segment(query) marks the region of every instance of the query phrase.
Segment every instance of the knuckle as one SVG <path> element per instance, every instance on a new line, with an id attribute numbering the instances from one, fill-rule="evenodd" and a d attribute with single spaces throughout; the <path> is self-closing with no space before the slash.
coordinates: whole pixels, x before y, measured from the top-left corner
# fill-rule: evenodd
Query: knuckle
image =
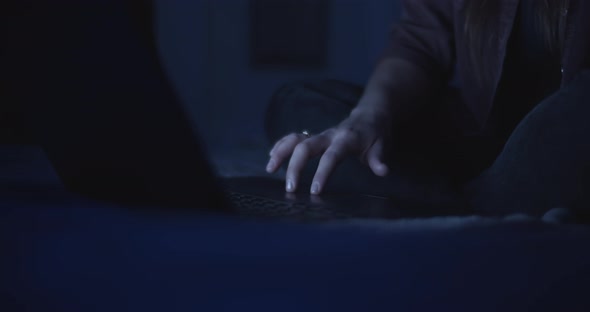
<path id="1" fill-rule="evenodd" d="M 357 140 L 360 136 L 359 130 L 349 127 L 346 128 L 344 128 L 340 129 L 337 135 L 337 138 L 341 140 L 351 141 L 352 140 Z"/>
<path id="2" fill-rule="evenodd" d="M 298 144 L 295 149 L 295 153 L 302 155 L 304 155 L 304 156 L 309 154 L 311 149 L 309 145 L 309 143 L 304 142 L 299 144 Z"/>
<path id="3" fill-rule="evenodd" d="M 334 150 L 329 150 L 324 153 L 323 158 L 327 161 L 334 161 L 340 158 L 342 154 L 341 152 Z"/>
<path id="4" fill-rule="evenodd" d="M 284 157 L 289 154 L 293 153 L 293 145 L 291 144 L 286 144 L 286 143 L 278 146 L 274 152 L 275 155 Z"/>
<path id="5" fill-rule="evenodd" d="M 278 141 L 273 145 L 273 146 L 271 150 L 272 151 L 276 150 L 278 148 L 282 145 L 284 141 L 282 140 Z"/>
<path id="6" fill-rule="evenodd" d="M 283 149 L 279 149 L 273 154 L 273 158 L 277 159 L 275 160 L 278 161 L 282 161 L 289 156 L 290 153 L 287 150 Z"/>
<path id="7" fill-rule="evenodd" d="M 330 128 L 324 131 L 319 135 L 323 136 L 332 137 L 337 133 L 337 129 L 335 128 Z"/>
<path id="8" fill-rule="evenodd" d="M 293 133 L 289 134 L 282 139 L 285 141 L 291 141 L 298 140 L 299 137 L 297 133 Z"/>

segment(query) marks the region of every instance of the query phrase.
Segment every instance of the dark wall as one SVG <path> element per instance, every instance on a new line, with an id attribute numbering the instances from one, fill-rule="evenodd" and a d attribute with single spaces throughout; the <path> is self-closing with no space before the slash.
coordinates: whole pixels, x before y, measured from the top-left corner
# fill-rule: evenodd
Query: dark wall
<path id="1" fill-rule="evenodd" d="M 262 115 L 272 93 L 279 85 L 295 80 L 332 78 L 350 81 L 361 84 L 365 82 L 379 53 L 386 41 L 391 25 L 399 16 L 399 0 L 329 0 L 328 17 L 326 23 L 326 57 L 324 66 L 295 66 L 258 68 L 251 66 L 250 43 L 251 37 L 250 0 L 212 0 L 206 1 L 156 0 L 159 42 L 165 66 L 187 108 L 192 113 L 195 122 L 213 145 L 258 145 L 262 137 Z M 300 16 L 302 27 L 306 26 L 306 16 Z M 277 33 L 277 40 L 284 40 L 281 33 Z M 291 0 L 272 0 L 291 4 Z"/>
<path id="2" fill-rule="evenodd" d="M 251 16 L 252 0 L 153 0 L 153 10 L 149 9 L 142 0 L 127 0 L 131 4 L 136 3 L 137 13 L 129 18 L 136 19 L 138 25 L 144 25 L 152 16 L 155 22 L 153 35 L 147 28 L 139 30 L 149 40 L 155 40 L 166 72 L 196 127 L 200 129 L 206 140 L 214 146 L 240 145 L 257 146 L 263 141 L 262 122 L 265 108 L 273 91 L 283 84 L 295 80 L 332 78 L 363 84 L 370 72 L 380 50 L 385 43 L 389 29 L 399 14 L 399 0 L 326 0 L 325 17 L 320 17 L 320 24 L 325 28 L 317 30 L 325 37 L 322 62 L 313 66 L 302 64 L 274 67 L 252 66 L 251 41 L 257 35 L 253 32 Z M 24 40 L 15 25 L 22 25 L 34 1 L 14 1 L 2 3 L 0 32 L 4 41 L 0 48 L 0 85 L 2 96 L 0 106 L 0 139 L 6 135 L 18 138 L 26 136 L 21 126 L 18 95 L 12 93 L 10 72 L 19 72 L 11 58 L 19 56 L 18 50 L 9 48 L 16 42 Z M 291 20 L 300 22 L 303 33 L 313 31 L 315 26 L 306 22 L 309 14 L 291 9 Z M 294 0 L 271 0 L 275 3 L 296 4 Z M 267 31 L 263 37 L 273 41 L 272 32 Z M 277 40 L 285 40 L 284 33 L 277 31 Z M 48 5 L 52 2 L 42 2 Z"/>

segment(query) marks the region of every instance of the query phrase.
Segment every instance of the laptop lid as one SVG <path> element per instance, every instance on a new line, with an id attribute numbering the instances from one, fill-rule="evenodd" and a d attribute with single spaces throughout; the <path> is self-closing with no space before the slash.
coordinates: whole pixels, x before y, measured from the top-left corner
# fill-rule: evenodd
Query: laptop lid
<path id="1" fill-rule="evenodd" d="M 133 16 L 139 10 L 147 13 L 149 1 L 102 0 L 98 1 L 50 1 L 38 3 L 27 11 L 29 16 L 14 21 L 24 40 L 16 45 L 20 70 L 14 74 L 20 88 L 20 95 L 26 99 L 29 126 L 33 128 L 36 138 L 42 145 L 65 185 L 71 190 L 97 198 L 128 203 L 164 205 L 168 206 L 210 208 L 221 210 L 227 207 L 193 129 L 165 76 L 160 64 L 155 43 L 152 39 L 150 21 L 142 26 Z"/>

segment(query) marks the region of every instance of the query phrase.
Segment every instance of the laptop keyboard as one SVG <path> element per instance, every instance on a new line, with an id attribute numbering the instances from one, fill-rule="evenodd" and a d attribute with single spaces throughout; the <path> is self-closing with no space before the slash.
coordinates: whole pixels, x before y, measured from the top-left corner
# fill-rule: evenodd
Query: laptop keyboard
<path id="1" fill-rule="evenodd" d="M 229 198 L 232 204 L 241 214 L 249 216 L 271 217 L 308 220 L 343 218 L 343 216 L 322 207 L 308 204 L 274 200 L 267 198 L 246 194 L 234 192 L 228 192 Z"/>

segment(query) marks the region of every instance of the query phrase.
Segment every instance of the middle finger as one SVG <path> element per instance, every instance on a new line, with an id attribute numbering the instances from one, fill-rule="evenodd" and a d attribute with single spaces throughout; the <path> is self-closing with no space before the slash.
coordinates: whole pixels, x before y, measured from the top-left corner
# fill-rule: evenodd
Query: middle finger
<path id="1" fill-rule="evenodd" d="M 286 188 L 287 192 L 295 192 L 298 184 L 300 175 L 308 160 L 324 152 L 327 148 L 329 141 L 324 135 L 319 135 L 308 139 L 297 145 L 291 157 L 287 171 L 286 180 Z"/>

